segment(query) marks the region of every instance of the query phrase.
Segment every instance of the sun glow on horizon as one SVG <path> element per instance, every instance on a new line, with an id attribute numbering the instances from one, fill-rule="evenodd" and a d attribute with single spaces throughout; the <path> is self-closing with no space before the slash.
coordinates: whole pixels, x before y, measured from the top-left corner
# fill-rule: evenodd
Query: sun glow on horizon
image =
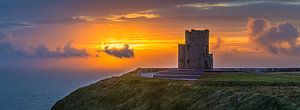
<path id="1" fill-rule="evenodd" d="M 142 22 L 108 22 L 110 23 L 96 24 L 91 24 L 79 26 L 74 26 L 78 29 L 73 31 L 76 32 L 76 46 L 87 49 L 91 54 L 98 58 L 89 58 L 84 64 L 94 68 L 100 67 L 113 69 L 118 68 L 143 67 L 176 67 L 177 63 L 177 58 L 178 44 L 183 43 L 185 38 L 184 31 L 187 28 L 177 29 L 166 27 L 159 27 L 161 26 Z M 210 33 L 210 53 L 214 54 L 215 58 L 222 58 L 219 56 L 234 55 L 242 54 L 245 55 L 253 55 L 263 57 L 266 57 L 262 55 L 256 53 L 268 54 L 262 51 L 264 50 L 256 50 L 249 40 L 249 37 L 245 33 L 244 28 L 240 28 L 239 31 L 231 31 L 214 28 L 208 26 L 207 28 L 211 30 Z M 105 48 L 106 47 L 113 50 L 120 50 L 124 49 L 124 45 L 128 45 L 128 49 L 132 50 L 134 54 L 134 57 L 126 58 L 119 58 L 104 52 Z M 158 64 L 157 61 L 164 62 Z M 223 61 L 219 59 L 218 61 Z"/>

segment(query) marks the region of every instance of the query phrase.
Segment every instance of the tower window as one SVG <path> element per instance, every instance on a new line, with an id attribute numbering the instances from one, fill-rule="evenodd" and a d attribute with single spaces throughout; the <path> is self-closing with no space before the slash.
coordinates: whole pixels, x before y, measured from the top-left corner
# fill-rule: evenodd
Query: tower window
<path id="1" fill-rule="evenodd" d="M 191 63 L 189 62 L 191 61 L 187 60 L 187 64 Z"/>

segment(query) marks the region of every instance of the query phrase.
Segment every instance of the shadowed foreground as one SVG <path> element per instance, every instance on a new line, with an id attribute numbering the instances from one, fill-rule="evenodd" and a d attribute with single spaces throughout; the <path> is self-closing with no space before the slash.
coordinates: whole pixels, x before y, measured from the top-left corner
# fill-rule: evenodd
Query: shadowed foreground
<path id="1" fill-rule="evenodd" d="M 198 81 L 179 81 L 137 77 L 137 70 L 134 71 L 119 77 L 115 77 L 103 80 L 89 86 L 81 88 L 60 100 L 52 107 L 52 110 L 117 110 L 121 109 L 126 110 L 196 110 L 194 109 L 209 110 L 235 109 L 248 110 L 260 109 L 269 110 L 289 110 L 300 109 L 300 74 L 285 73 L 267 74 L 249 74 L 241 73 L 233 74 L 229 73 L 223 74 L 214 74 L 212 73 L 203 75 Z"/>

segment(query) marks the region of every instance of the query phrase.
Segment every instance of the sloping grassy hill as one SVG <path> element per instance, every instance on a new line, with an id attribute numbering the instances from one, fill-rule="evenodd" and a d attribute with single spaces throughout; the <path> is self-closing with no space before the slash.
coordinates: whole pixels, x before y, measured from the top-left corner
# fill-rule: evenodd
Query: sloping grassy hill
<path id="1" fill-rule="evenodd" d="M 300 74 L 247 74 L 243 73 L 237 74 L 232 74 L 228 73 L 224 74 L 206 74 L 196 81 L 177 81 L 149 78 L 136 77 L 137 70 L 133 71 L 120 77 L 115 77 L 103 80 L 89 86 L 77 90 L 57 102 L 52 108 L 52 110 L 198 110 L 238 110 L 291 110 L 300 109 Z"/>

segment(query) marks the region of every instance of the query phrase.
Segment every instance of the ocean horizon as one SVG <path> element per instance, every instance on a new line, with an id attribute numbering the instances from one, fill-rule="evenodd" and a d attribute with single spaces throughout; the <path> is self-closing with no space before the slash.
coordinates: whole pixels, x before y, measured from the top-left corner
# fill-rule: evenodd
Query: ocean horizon
<path id="1" fill-rule="evenodd" d="M 75 90 L 81 87 L 83 87 L 101 80 L 106 78 L 112 76 L 111 74 L 107 74 L 94 72 L 82 71 L 78 72 L 70 71 L 63 71 L 65 72 L 59 71 L 32 71 L 28 70 L 24 71 L 10 70 L 2 70 L 0 73 L 0 110 L 50 110 L 51 106 L 55 104 L 55 102 L 61 99 Z"/>

